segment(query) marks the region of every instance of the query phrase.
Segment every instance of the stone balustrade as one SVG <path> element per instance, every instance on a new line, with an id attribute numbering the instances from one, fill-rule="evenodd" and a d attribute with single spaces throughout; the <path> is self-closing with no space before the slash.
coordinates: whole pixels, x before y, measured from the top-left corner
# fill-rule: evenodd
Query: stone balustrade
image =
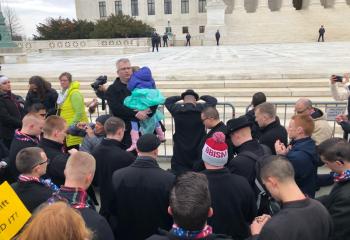
<path id="1" fill-rule="evenodd" d="M 24 51 L 29 52 L 47 50 L 74 49 L 102 48 L 115 47 L 123 48 L 134 47 L 145 47 L 150 46 L 150 38 L 117 38 L 115 39 L 85 39 L 63 40 L 46 40 L 24 41 L 16 41 L 17 46 L 23 49 Z"/>

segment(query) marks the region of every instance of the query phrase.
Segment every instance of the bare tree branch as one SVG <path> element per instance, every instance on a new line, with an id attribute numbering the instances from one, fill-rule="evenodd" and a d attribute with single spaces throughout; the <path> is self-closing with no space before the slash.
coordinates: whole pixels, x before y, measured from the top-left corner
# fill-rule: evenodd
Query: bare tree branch
<path id="1" fill-rule="evenodd" d="M 3 14 L 5 18 L 5 22 L 8 28 L 9 28 L 10 34 L 12 39 L 15 40 L 14 38 L 21 36 L 23 31 L 23 28 L 18 17 L 17 16 L 16 11 L 12 8 L 11 8 L 7 5 L 2 4 L 1 7 Z"/>

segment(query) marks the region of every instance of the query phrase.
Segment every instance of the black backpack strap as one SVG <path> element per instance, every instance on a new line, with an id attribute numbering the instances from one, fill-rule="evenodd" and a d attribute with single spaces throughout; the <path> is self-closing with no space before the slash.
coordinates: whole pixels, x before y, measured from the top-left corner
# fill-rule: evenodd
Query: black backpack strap
<path id="1" fill-rule="evenodd" d="M 267 193 L 265 189 L 261 183 L 259 175 L 260 173 L 260 166 L 259 161 L 260 157 L 254 153 L 249 151 L 245 151 L 240 154 L 241 155 L 248 157 L 254 161 L 255 163 L 255 178 L 254 182 L 256 187 L 258 190 L 257 199 L 256 201 L 257 209 L 259 209 L 261 204 L 262 197 L 266 195 Z M 267 146 L 266 147 L 269 149 Z M 263 148 L 264 150 L 264 147 Z M 265 153 L 265 150 L 264 151 Z"/>

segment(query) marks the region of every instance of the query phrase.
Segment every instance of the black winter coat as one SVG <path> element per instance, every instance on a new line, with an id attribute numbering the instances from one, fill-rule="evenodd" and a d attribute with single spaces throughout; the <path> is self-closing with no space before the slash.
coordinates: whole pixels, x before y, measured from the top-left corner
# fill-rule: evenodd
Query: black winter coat
<path id="1" fill-rule="evenodd" d="M 28 110 L 32 105 L 36 103 L 40 103 L 44 105 L 46 109 L 47 113 L 48 116 L 56 114 L 56 103 L 58 96 L 58 94 L 56 90 L 54 89 L 50 89 L 45 93 L 45 97 L 42 101 L 39 97 L 37 93 L 30 91 L 28 91 L 25 101 L 25 110 L 28 111 Z"/>
<path id="2" fill-rule="evenodd" d="M 258 139 L 260 137 L 261 133 L 260 128 L 258 124 L 255 120 L 255 113 L 254 109 L 250 110 L 244 115 L 247 117 L 247 118 L 249 122 L 251 122 L 252 126 L 251 124 L 251 133 L 253 138 Z"/>
<path id="3" fill-rule="evenodd" d="M 318 202 L 312 199 L 306 198 L 308 199 L 284 203 L 280 212 L 273 216 L 263 227 L 259 235 L 255 235 L 248 239 L 255 240 L 329 240 L 333 229 L 331 217 L 325 208 Z"/>
<path id="4" fill-rule="evenodd" d="M 128 166 L 133 163 L 135 159 L 134 155 L 122 149 L 122 144 L 116 140 L 110 139 L 105 139 L 93 150 L 92 154 L 96 160 L 96 166 L 95 177 L 94 181 L 100 188 L 100 195 L 101 203 L 100 214 L 104 216 L 108 220 L 110 215 L 109 210 L 111 209 L 113 188 L 112 185 L 112 178 L 113 172 L 117 170 Z"/>
<path id="5" fill-rule="evenodd" d="M 261 134 L 259 138 L 259 143 L 263 144 L 267 146 L 271 149 L 272 154 L 274 155 L 276 154 L 275 147 L 275 143 L 278 139 L 279 140 L 286 146 L 288 145 L 288 135 L 286 129 L 281 125 L 280 124 L 279 120 L 276 120 L 265 127 L 260 129 Z"/>
<path id="6" fill-rule="evenodd" d="M 175 176 L 171 173 L 161 169 L 155 160 L 149 157 L 138 157 L 132 165 L 115 171 L 112 177 L 113 189 L 113 205 L 111 211 L 115 222 L 111 224 L 117 240 L 142 240 L 156 233 L 159 227 L 168 230 L 171 228 L 172 220 L 167 211 L 169 204 L 169 194 L 175 180 Z"/>
<path id="7" fill-rule="evenodd" d="M 25 148 L 30 147 L 36 147 L 38 144 L 34 141 L 23 141 L 19 139 L 14 138 L 11 144 L 10 150 L 9 153 L 9 164 L 8 169 L 9 167 L 10 175 L 8 181 L 11 183 L 16 182 L 18 177 L 20 174 L 21 173 L 17 170 L 16 163 L 16 157 L 19 152 L 20 151 Z M 34 136 L 29 136 L 33 139 L 36 139 L 36 137 Z"/>
<path id="8" fill-rule="evenodd" d="M 18 96 L 11 93 L 11 95 L 5 93 L 0 91 L 0 138 L 4 139 L 5 140 L 5 144 L 9 149 L 10 145 L 9 143 L 12 141 L 14 134 L 15 130 L 21 128 L 22 124 L 22 118 L 24 114 L 23 109 L 17 106 L 19 106 L 20 105 L 16 104 L 16 99 L 20 98 Z"/>
<path id="9" fill-rule="evenodd" d="M 14 190 L 23 203 L 25 205 L 29 212 L 33 213 L 34 210 L 40 205 L 48 200 L 51 196 L 53 192 L 50 188 L 46 186 L 41 183 L 34 181 L 25 182 L 17 181 L 11 185 Z"/>
<path id="10" fill-rule="evenodd" d="M 77 209 L 81 214 L 86 224 L 86 226 L 94 232 L 94 240 L 115 240 L 114 235 L 108 223 L 104 217 L 98 214 L 95 210 L 88 208 L 79 208 L 81 209 Z"/>
<path id="11" fill-rule="evenodd" d="M 256 177 L 256 173 L 255 166 L 256 162 L 252 159 L 246 156 L 242 155 L 239 154 L 246 151 L 252 152 L 258 156 L 263 156 L 264 154 L 264 150 L 259 143 L 255 140 L 251 140 L 244 143 L 236 149 L 237 153 L 237 156 L 235 157 L 228 163 L 228 167 L 231 172 L 232 173 L 245 177 L 248 181 L 249 183 L 252 187 L 252 189 L 255 189 L 255 184 L 254 182 Z"/>
<path id="12" fill-rule="evenodd" d="M 200 159 L 202 150 L 200 146 L 202 140 L 206 134 L 204 126 L 201 119 L 201 113 L 204 108 L 211 106 L 215 106 L 217 102 L 216 98 L 209 96 L 202 96 L 201 99 L 206 103 L 198 103 L 194 105 L 190 103 L 182 104 L 176 103 L 181 100 L 181 96 L 174 96 L 166 99 L 165 104 L 166 107 L 174 119 L 175 125 L 175 132 L 173 136 L 173 155 L 171 161 L 173 171 L 174 170 L 173 165 L 179 165 L 183 169 L 189 171 L 194 168 L 194 163 Z M 176 174 L 182 173 L 175 170 Z"/>
<path id="13" fill-rule="evenodd" d="M 256 215 L 257 208 L 256 206 L 255 195 L 246 179 L 230 172 L 227 168 L 216 170 L 206 170 L 202 172 L 207 176 L 212 203 L 212 206 L 214 213 L 212 217 L 208 219 L 208 224 L 213 227 L 213 232 L 221 234 L 231 235 L 233 239 L 244 239 L 250 235 L 250 229 L 249 227 Z"/>
<path id="14" fill-rule="evenodd" d="M 64 173 L 65 166 L 69 156 L 69 154 L 62 152 L 63 144 L 44 138 L 42 138 L 38 146 L 42 148 L 45 152 L 50 162 L 49 163 L 47 167 L 46 177 L 49 178 L 58 186 L 64 185 L 65 178 Z"/>
<path id="15" fill-rule="evenodd" d="M 126 145 L 126 146 L 130 146 L 131 144 L 130 129 L 131 131 L 131 121 L 137 121 L 139 120 L 135 118 L 136 112 L 134 110 L 127 107 L 123 104 L 125 98 L 131 95 L 131 92 L 127 89 L 127 85 L 121 82 L 119 78 L 116 78 L 112 85 L 109 86 L 106 93 L 106 97 L 111 114 L 114 116 L 118 117 L 125 121 L 126 129 L 122 143 Z"/>
<path id="16" fill-rule="evenodd" d="M 322 196 L 317 199 L 326 207 L 330 214 L 333 220 L 334 228 L 334 232 L 332 240 L 341 240 L 348 239 L 350 235 L 349 221 L 350 215 L 350 181 L 345 182 L 340 182 L 335 185 L 331 191 L 329 195 Z"/>

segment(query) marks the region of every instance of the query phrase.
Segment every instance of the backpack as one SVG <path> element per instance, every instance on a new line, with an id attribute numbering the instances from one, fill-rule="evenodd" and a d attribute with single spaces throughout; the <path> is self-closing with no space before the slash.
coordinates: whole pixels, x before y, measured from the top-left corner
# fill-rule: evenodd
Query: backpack
<path id="1" fill-rule="evenodd" d="M 263 184 L 260 175 L 261 163 L 262 159 L 266 156 L 272 155 L 270 150 L 266 145 L 262 144 L 260 144 L 262 147 L 264 151 L 264 155 L 263 156 L 259 156 L 254 153 L 249 151 L 245 151 L 239 154 L 242 156 L 245 156 L 249 158 L 255 162 L 255 173 L 254 190 L 256 197 L 257 211 L 257 215 L 268 214 L 272 216 L 273 215 L 280 211 L 280 206 L 278 202 L 274 199 L 272 197 Z"/>

